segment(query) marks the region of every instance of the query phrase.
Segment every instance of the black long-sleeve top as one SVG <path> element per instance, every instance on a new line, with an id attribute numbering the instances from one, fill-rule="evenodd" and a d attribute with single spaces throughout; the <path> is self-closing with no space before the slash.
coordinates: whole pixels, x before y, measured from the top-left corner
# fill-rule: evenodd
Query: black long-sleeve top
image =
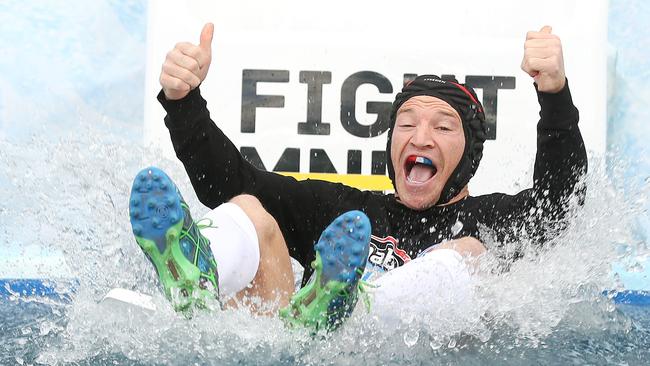
<path id="1" fill-rule="evenodd" d="M 369 260 L 370 264 L 385 270 L 400 266 L 431 246 L 446 240 L 468 236 L 474 237 L 485 243 L 489 249 L 501 247 L 505 241 L 517 241 L 523 232 L 542 240 L 548 235 L 546 221 L 557 221 L 564 216 L 568 200 L 587 168 L 586 150 L 578 127 L 579 114 L 573 103 L 568 84 L 557 94 L 537 93 L 540 106 L 540 119 L 537 126 L 537 151 L 534 169 L 534 186 L 513 195 L 497 193 L 473 197 L 469 196 L 455 203 L 444 206 L 436 206 L 420 211 L 410 209 L 397 201 L 394 195 L 363 191 L 340 184 L 317 180 L 298 181 L 293 178 L 257 169 L 244 159 L 236 147 L 213 121 L 198 88 L 190 92 L 185 98 L 175 101 L 167 100 L 162 92 L 157 97 L 167 113 L 165 119 L 177 156 L 184 165 L 200 201 L 212 209 L 240 194 L 249 194 L 258 198 L 266 209 L 277 221 L 287 244 L 290 255 L 301 263 L 309 274 L 310 268 L 307 264 L 315 258 L 313 246 L 323 230 L 335 217 L 349 210 L 358 209 L 366 213 L 372 225 L 372 237 Z M 519 255 L 516 250 L 509 252 L 508 257 Z"/>

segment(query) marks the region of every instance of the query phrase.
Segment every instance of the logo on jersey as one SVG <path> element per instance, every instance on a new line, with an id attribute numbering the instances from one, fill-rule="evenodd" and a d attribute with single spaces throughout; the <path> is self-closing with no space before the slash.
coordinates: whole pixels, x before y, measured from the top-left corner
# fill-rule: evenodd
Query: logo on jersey
<path id="1" fill-rule="evenodd" d="M 397 247 L 398 240 L 390 236 L 384 238 L 380 238 L 373 235 L 370 242 L 368 262 L 373 265 L 387 271 L 403 265 L 411 260 L 411 257 L 403 250 Z"/>

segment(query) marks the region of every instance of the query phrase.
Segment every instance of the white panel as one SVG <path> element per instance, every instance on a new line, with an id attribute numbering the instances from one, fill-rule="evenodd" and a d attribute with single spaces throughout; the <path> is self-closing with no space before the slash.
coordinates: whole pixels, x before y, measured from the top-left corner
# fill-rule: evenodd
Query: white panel
<path id="1" fill-rule="evenodd" d="M 342 127 L 340 116 L 342 82 L 357 71 L 373 71 L 388 77 L 394 93 L 380 94 L 373 85 L 364 85 L 357 90 L 356 109 L 359 123 L 372 124 L 376 116 L 365 112 L 366 101 L 391 101 L 401 86 L 404 73 L 455 74 L 462 83 L 466 75 L 507 76 L 516 78 L 516 89 L 498 91 L 497 139 L 486 143 L 484 159 L 471 187 L 472 194 L 500 191 L 512 193 L 531 183 L 535 145 L 535 130 L 539 109 L 530 77 L 520 70 L 525 33 L 549 23 L 563 41 L 566 67 L 575 103 L 580 110 L 582 130 L 589 152 L 600 154 L 605 150 L 606 118 L 606 69 L 607 1 L 572 1 L 552 0 L 534 8 L 530 2 L 490 2 L 480 1 L 444 2 L 422 1 L 404 2 L 401 7 L 394 2 L 376 2 L 358 1 L 332 2 L 318 6 L 311 2 L 287 1 L 252 1 L 230 2 L 200 1 L 149 1 L 149 39 L 146 97 L 146 142 L 159 145 L 173 156 L 168 134 L 163 123 L 164 112 L 154 97 L 159 90 L 158 77 L 166 53 L 179 41 L 197 42 L 201 28 L 206 21 L 214 22 L 213 61 L 210 72 L 202 87 L 212 117 L 237 146 L 255 146 L 268 170 L 272 169 L 285 147 L 301 148 L 301 172 L 309 172 L 309 148 L 325 149 L 339 173 L 346 173 L 348 149 L 362 149 L 362 174 L 370 174 L 372 150 L 385 150 L 386 134 L 371 138 L 354 137 Z M 259 83 L 257 93 L 285 96 L 285 108 L 257 108 L 255 133 L 241 133 L 242 69 L 277 69 L 290 71 L 289 83 Z M 323 85 L 322 121 L 330 123 L 331 132 L 328 136 L 298 135 L 297 126 L 306 119 L 307 85 L 299 82 L 300 70 L 330 71 L 332 76 L 331 84 Z"/>

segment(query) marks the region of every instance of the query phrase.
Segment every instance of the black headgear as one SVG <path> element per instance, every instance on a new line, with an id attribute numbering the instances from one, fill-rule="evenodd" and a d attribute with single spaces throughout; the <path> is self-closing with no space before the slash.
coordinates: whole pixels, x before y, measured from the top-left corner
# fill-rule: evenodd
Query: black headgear
<path id="1" fill-rule="evenodd" d="M 465 146 L 462 158 L 446 183 L 436 204 L 443 204 L 448 202 L 459 193 L 475 173 L 482 157 L 483 144 L 486 139 L 486 128 L 484 110 L 472 88 L 460 83 L 452 77 L 441 78 L 434 75 L 421 75 L 403 87 L 402 91 L 396 95 L 395 101 L 393 102 L 387 144 L 387 163 L 388 173 L 394 187 L 396 188 L 395 173 L 391 157 L 391 146 L 392 134 L 395 124 L 397 112 L 403 103 L 412 97 L 422 95 L 436 97 L 446 102 L 457 111 L 461 118 L 465 139 Z"/>

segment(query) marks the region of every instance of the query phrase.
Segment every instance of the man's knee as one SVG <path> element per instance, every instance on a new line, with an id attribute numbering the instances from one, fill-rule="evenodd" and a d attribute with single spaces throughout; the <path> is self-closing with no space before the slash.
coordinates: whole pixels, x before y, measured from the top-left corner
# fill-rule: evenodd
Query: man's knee
<path id="1" fill-rule="evenodd" d="M 240 207 L 252 221 L 258 236 L 260 243 L 266 242 L 274 236 L 277 235 L 281 235 L 279 227 L 274 217 L 269 214 L 256 197 L 244 194 L 244 195 L 235 196 L 229 201 Z"/>

